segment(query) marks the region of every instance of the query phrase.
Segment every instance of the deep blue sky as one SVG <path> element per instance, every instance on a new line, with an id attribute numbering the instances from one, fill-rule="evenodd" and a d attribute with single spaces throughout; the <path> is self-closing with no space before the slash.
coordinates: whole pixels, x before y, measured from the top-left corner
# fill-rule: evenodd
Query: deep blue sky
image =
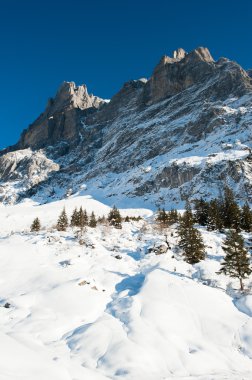
<path id="1" fill-rule="evenodd" d="M 53 96 L 62 81 L 74 81 L 78 84 L 86 83 L 90 92 L 105 98 L 109 98 L 118 91 L 125 81 L 149 76 L 162 55 L 169 54 L 179 46 L 189 51 L 198 46 L 208 46 L 214 58 L 225 56 L 237 61 L 246 69 L 252 67 L 251 30 L 252 0 L 179 0 L 145 0 L 102 0 L 73 0 L 69 1 L 59 0 L 0 0 L 0 69 L 1 89 L 0 93 L 1 117 L 1 133 L 0 148 L 15 143 L 21 132 L 25 128 L 42 112 L 49 97 Z"/>

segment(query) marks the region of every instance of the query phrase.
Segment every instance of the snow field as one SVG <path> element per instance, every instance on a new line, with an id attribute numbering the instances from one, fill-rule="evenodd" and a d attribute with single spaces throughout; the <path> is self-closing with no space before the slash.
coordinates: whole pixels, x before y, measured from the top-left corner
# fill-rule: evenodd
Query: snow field
<path id="1" fill-rule="evenodd" d="M 85 238 L 88 246 L 80 246 L 71 229 L 65 232 L 43 230 L 37 234 L 30 233 L 29 228 L 32 221 L 37 215 L 44 226 L 52 227 L 64 205 L 69 216 L 75 206 L 80 206 L 101 216 L 108 213 L 109 208 L 89 197 L 80 196 L 44 205 L 36 205 L 29 201 L 15 206 L 1 206 L 0 211 L 0 305 L 10 302 L 11 308 L 0 307 L 0 380 L 44 380 L 48 379 L 59 380 L 103 380 L 107 379 L 144 380 L 178 379 L 182 380 L 250 380 L 252 376 L 252 297 L 249 292 L 242 296 L 236 291 L 228 291 L 232 287 L 238 289 L 238 282 L 223 275 L 217 275 L 223 255 L 221 247 L 224 235 L 207 231 L 201 228 L 207 251 L 207 260 L 193 266 L 186 263 L 177 248 L 177 238 L 175 229 L 171 228 L 168 235 L 171 249 L 164 255 L 146 254 L 148 247 L 164 238 L 150 226 L 152 213 L 147 210 L 123 210 L 123 215 L 143 215 L 150 224 L 145 226 L 145 221 L 123 223 L 122 231 L 100 225 L 95 229 L 88 228 Z M 252 278 L 246 281 L 247 288 Z M 115 255 L 120 255 L 122 259 L 116 259 Z"/>

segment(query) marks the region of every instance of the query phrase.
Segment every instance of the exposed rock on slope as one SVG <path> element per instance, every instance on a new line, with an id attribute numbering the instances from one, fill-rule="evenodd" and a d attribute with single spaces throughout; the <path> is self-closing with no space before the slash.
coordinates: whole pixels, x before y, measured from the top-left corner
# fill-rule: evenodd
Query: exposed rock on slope
<path id="1" fill-rule="evenodd" d="M 224 58 L 214 61 L 207 48 L 199 48 L 187 54 L 182 48 L 173 53 L 173 58 L 163 57 L 148 81 L 144 79 L 127 82 L 108 104 L 98 98 L 88 94 L 85 86 L 75 87 L 74 83 L 65 83 L 60 89 L 54 100 L 49 102 L 45 112 L 23 133 L 17 145 L 9 150 L 22 149 L 29 146 L 33 149 L 44 148 L 44 154 L 59 166 L 59 170 L 51 172 L 47 179 L 43 178 L 35 187 L 28 181 L 22 192 L 21 197 L 36 195 L 40 201 L 45 201 L 55 193 L 54 188 L 61 188 L 54 196 L 62 197 L 70 187 L 75 191 L 85 188 L 98 197 L 107 197 L 109 202 L 119 202 L 126 198 L 128 203 L 141 200 L 153 205 L 178 202 L 188 196 L 196 197 L 205 195 L 209 197 L 219 194 L 224 183 L 231 185 L 243 201 L 252 197 L 251 133 L 252 121 L 252 78 L 236 63 Z M 11 176 L 1 177 L 2 193 L 6 186 L 13 189 Z M 7 195 L 1 199 L 12 198 L 11 191 Z M 12 163 L 13 157 L 8 156 L 8 160 Z"/>
<path id="2" fill-rule="evenodd" d="M 76 86 L 74 82 L 64 82 L 59 89 L 54 99 L 49 99 L 47 106 L 44 112 L 31 124 L 27 130 L 24 130 L 18 143 L 14 148 L 17 149 L 24 149 L 28 147 L 36 149 L 52 145 L 62 140 L 70 142 L 74 141 L 78 137 L 78 133 L 81 126 L 81 117 L 90 113 L 99 108 L 105 102 L 101 99 L 95 96 L 88 94 L 86 85 Z"/>
<path id="3" fill-rule="evenodd" d="M 50 173 L 59 170 L 59 165 L 46 157 L 42 151 L 37 151 L 33 152 L 29 149 L 27 149 L 14 152 L 10 152 L 1 157 L 0 158 L 0 175 L 1 179 L 0 194 L 2 201 L 6 201 L 10 200 L 15 201 L 19 198 L 19 194 L 22 194 L 22 192 L 32 188 L 43 181 L 47 180 Z M 16 193 L 11 191 L 14 186 L 16 189 Z"/>

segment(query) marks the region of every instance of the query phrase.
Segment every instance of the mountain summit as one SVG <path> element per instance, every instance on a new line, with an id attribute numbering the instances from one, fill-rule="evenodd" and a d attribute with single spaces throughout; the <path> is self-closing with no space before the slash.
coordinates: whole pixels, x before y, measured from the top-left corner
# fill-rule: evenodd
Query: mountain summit
<path id="1" fill-rule="evenodd" d="M 2 201 L 11 202 L 32 196 L 41 201 L 46 202 L 54 198 L 62 198 L 71 188 L 72 192 L 86 191 L 111 203 L 127 201 L 133 205 L 140 201 L 147 205 L 161 205 L 177 203 L 188 198 L 203 196 L 211 198 L 221 191 L 225 183 L 230 185 L 241 199 L 252 199 L 251 177 L 252 78 L 240 65 L 223 57 L 215 61 L 207 48 L 200 47 L 188 53 L 182 48 L 175 50 L 172 57 L 164 56 L 155 68 L 150 78 L 128 81 L 109 103 L 88 93 L 85 85 L 77 86 L 72 82 L 63 82 L 54 99 L 50 99 L 44 112 L 22 134 L 17 144 L 1 152 L 0 163 L 0 195 Z"/>
<path id="2" fill-rule="evenodd" d="M 64 140 L 69 141 L 77 135 L 81 125 L 80 123 L 81 117 L 94 110 L 98 109 L 101 105 L 105 103 L 103 100 L 95 96 L 88 94 L 86 85 L 76 86 L 74 82 L 64 82 L 60 87 L 55 97 L 50 99 L 45 110 L 38 118 L 35 122 L 31 124 L 29 128 L 23 132 L 17 147 L 22 149 L 28 147 L 39 148 L 54 144 L 59 141 Z"/>

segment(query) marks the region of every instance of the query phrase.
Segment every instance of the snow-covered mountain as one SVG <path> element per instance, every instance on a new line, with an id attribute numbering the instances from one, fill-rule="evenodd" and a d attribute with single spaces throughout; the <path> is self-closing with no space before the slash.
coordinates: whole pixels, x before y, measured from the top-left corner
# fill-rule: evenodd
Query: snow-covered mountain
<path id="1" fill-rule="evenodd" d="M 0 152 L 0 332 L 0 380 L 252 380 L 252 273 L 244 280 L 245 290 L 239 291 L 239 280 L 219 273 L 224 256 L 222 247 L 226 232 L 208 231 L 206 227 L 195 225 L 204 240 L 206 258 L 196 264 L 187 263 L 180 248 L 177 225 L 167 226 L 165 231 L 156 223 L 153 211 L 157 206 L 176 207 L 187 198 L 219 196 L 225 184 L 231 185 L 239 200 L 252 199 L 252 156 L 251 152 L 252 104 L 252 78 L 238 64 L 223 58 L 215 62 L 206 48 L 199 48 L 188 54 L 182 49 L 175 51 L 172 58 L 163 57 L 150 78 L 129 82 L 109 101 L 88 94 L 86 86 L 64 83 L 41 115 L 22 135 L 17 144 Z M 71 226 L 60 232 L 54 227 L 63 206 L 69 218 L 75 207 L 86 209 L 88 216 L 93 212 L 98 216 L 107 215 L 112 204 L 117 204 L 123 217 L 134 216 L 132 220 L 122 222 L 122 229 L 116 229 L 104 221 L 95 228 L 87 226 L 82 230 Z M 247 251 L 251 253 L 252 233 L 242 231 Z M 34 218 L 39 218 L 42 228 L 37 233 L 29 231 Z"/>
<path id="2" fill-rule="evenodd" d="M 197 198 L 201 196 L 208 198 L 218 195 L 222 191 L 224 184 L 228 184 L 242 201 L 252 199 L 252 157 L 251 153 L 252 103 L 252 82 L 250 71 L 246 72 L 236 63 L 225 58 L 215 61 L 207 48 L 199 48 L 187 54 L 182 48 L 175 51 L 172 58 L 164 56 L 154 70 L 151 78 L 129 81 L 109 102 L 88 94 L 85 86 L 76 87 L 74 83 L 63 83 L 55 98 L 49 101 L 46 109 L 30 127 L 24 131 L 18 143 L 1 152 L 0 161 L 0 196 L 2 201 L 12 203 L 29 196 L 44 203 L 72 193 L 91 194 L 109 204 L 146 206 L 154 208 L 165 205 L 175 206 L 187 198 Z"/>

